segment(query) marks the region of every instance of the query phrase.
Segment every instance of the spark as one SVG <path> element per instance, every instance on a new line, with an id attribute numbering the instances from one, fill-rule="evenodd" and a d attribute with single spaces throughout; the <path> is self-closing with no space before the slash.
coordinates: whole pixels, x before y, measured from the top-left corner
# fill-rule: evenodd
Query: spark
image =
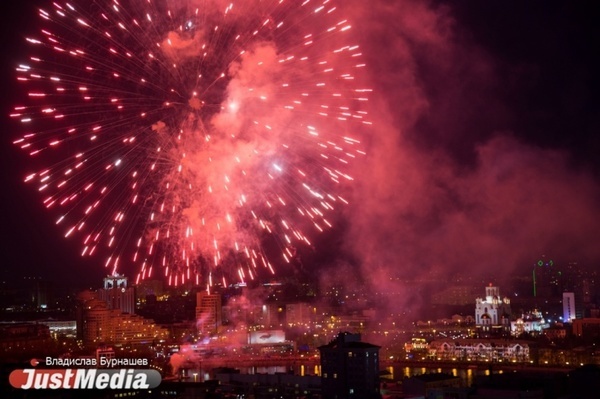
<path id="1" fill-rule="evenodd" d="M 296 247 L 311 245 L 309 237 L 333 226 L 338 205 L 347 204 L 344 185 L 353 181 L 349 163 L 367 154 L 361 144 L 370 124 L 366 103 L 372 90 L 361 83 L 362 54 L 354 39 L 352 26 L 332 0 L 293 2 L 244 1 L 219 9 L 217 1 L 207 1 L 201 10 L 169 0 L 136 0 L 122 4 L 115 0 L 93 2 L 52 2 L 52 10 L 39 10 L 39 31 L 25 39 L 36 55 L 16 65 L 17 80 L 26 96 L 26 104 L 16 105 L 10 116 L 21 122 L 24 132 L 13 144 L 35 157 L 42 170 L 27 173 L 25 180 L 44 194 L 44 205 L 55 217 L 64 237 L 81 240 L 81 256 L 105 256 L 105 266 L 111 270 L 138 268 L 136 282 L 151 277 L 155 267 L 174 286 L 189 282 L 201 286 L 253 279 L 260 274 L 257 264 L 272 275 L 278 262 L 293 262 Z M 275 243 L 280 256 L 265 248 L 265 239 Z"/>

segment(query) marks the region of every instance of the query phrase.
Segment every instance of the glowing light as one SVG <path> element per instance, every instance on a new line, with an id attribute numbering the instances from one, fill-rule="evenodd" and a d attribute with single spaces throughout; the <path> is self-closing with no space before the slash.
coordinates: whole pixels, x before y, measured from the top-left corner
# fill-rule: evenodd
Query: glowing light
<path id="1" fill-rule="evenodd" d="M 25 40 L 37 54 L 16 68 L 17 79 L 28 99 L 10 114 L 26 128 L 35 127 L 14 140 L 15 145 L 36 157 L 36 164 L 47 165 L 40 171 L 28 172 L 25 180 L 44 194 L 44 206 L 55 213 L 63 235 L 82 242 L 81 256 L 104 255 L 111 272 L 136 265 L 139 271 L 136 281 L 151 277 L 153 267 L 158 267 L 171 284 L 181 285 L 189 281 L 201 286 L 235 280 L 248 281 L 263 273 L 274 273 L 275 264 L 293 260 L 296 246 L 311 245 L 308 237 L 332 226 L 334 210 L 348 201 L 337 193 L 353 180 L 348 164 L 365 153 L 361 146 L 362 126 L 370 124 L 364 102 L 371 91 L 360 83 L 361 53 L 353 39 L 351 25 L 331 0 L 296 2 L 247 0 L 220 9 L 218 1 L 205 1 L 200 9 L 172 0 L 137 0 L 122 3 L 115 0 L 94 2 L 53 2 L 51 12 L 40 10 L 40 32 Z M 267 253 L 263 243 L 270 238 L 280 253 Z"/>

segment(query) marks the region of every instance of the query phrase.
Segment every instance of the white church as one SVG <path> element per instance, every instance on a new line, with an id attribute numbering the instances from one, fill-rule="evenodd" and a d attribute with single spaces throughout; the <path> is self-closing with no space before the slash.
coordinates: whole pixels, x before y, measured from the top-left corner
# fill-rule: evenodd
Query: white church
<path id="1" fill-rule="evenodd" d="M 511 329 L 511 311 L 509 298 L 500 296 L 499 288 L 491 284 L 485 288 L 486 295 L 485 298 L 476 298 L 475 319 L 476 327 L 479 337 L 494 337 L 510 335 Z"/>

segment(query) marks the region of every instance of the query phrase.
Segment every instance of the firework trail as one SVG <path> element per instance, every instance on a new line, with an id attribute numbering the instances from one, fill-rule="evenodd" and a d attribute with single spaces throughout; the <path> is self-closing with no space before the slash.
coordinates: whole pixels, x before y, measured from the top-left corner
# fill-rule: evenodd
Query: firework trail
<path id="1" fill-rule="evenodd" d="M 26 133 L 14 142 L 33 157 L 31 163 L 38 169 L 24 179 L 38 185 L 45 207 L 54 212 L 64 235 L 82 240 L 81 256 L 106 256 L 105 266 L 112 273 L 137 264 L 139 280 L 163 274 L 173 286 L 188 282 L 211 285 L 255 278 L 261 268 L 271 273 L 277 261 L 290 261 L 297 245 L 310 245 L 310 236 L 331 226 L 328 214 L 345 201 L 344 186 L 353 179 L 348 173 L 348 163 L 361 156 L 360 125 L 370 123 L 364 105 L 370 90 L 358 83 L 363 64 L 359 47 L 351 36 L 351 26 L 332 1 L 246 1 L 234 3 L 211 0 L 141 0 L 124 2 L 109 1 L 55 2 L 38 12 L 43 25 L 37 34 L 27 38 L 33 55 L 16 69 L 28 96 L 11 116 L 20 120 Z M 282 256 L 277 260 L 263 249 L 265 237 L 272 237 Z"/>

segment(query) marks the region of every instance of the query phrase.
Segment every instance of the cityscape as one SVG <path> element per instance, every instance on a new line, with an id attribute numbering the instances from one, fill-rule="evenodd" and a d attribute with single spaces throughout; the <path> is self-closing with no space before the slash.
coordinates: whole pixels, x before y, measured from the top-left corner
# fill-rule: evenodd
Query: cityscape
<path id="1" fill-rule="evenodd" d="M 600 352 L 597 345 L 600 334 L 600 294 L 597 274 L 587 272 L 576 263 L 559 264 L 544 256 L 531 263 L 530 275 L 518 276 L 501 286 L 460 276 L 445 284 L 397 279 L 398 286 L 419 284 L 429 298 L 418 311 L 390 312 L 395 293 L 371 292 L 338 286 L 319 286 L 297 279 L 283 279 L 259 284 L 216 286 L 212 292 L 192 286 L 168 287 L 160 279 L 131 284 L 125 275 L 106 276 L 95 288 L 74 292 L 39 278 L 29 278 L 19 282 L 3 282 L 0 298 L 2 307 L 1 336 L 3 375 L 35 359 L 47 368 L 78 359 L 96 359 L 96 364 L 137 364 L 159 371 L 163 381 L 155 390 L 129 391 L 134 397 L 229 398 L 372 398 L 492 398 L 503 397 L 561 398 L 574 393 L 584 394 L 595 387 L 600 370 Z M 122 398 L 122 391 L 114 391 L 99 397 Z"/>
<path id="2" fill-rule="evenodd" d="M 30 0 L 0 3 L 2 39 L 0 116 L 5 133 L 0 141 L 0 210 L 0 397 L 20 399 L 122 399 L 595 399 L 600 397 L 600 99 L 600 24 L 594 1 L 315 0 Z"/>

